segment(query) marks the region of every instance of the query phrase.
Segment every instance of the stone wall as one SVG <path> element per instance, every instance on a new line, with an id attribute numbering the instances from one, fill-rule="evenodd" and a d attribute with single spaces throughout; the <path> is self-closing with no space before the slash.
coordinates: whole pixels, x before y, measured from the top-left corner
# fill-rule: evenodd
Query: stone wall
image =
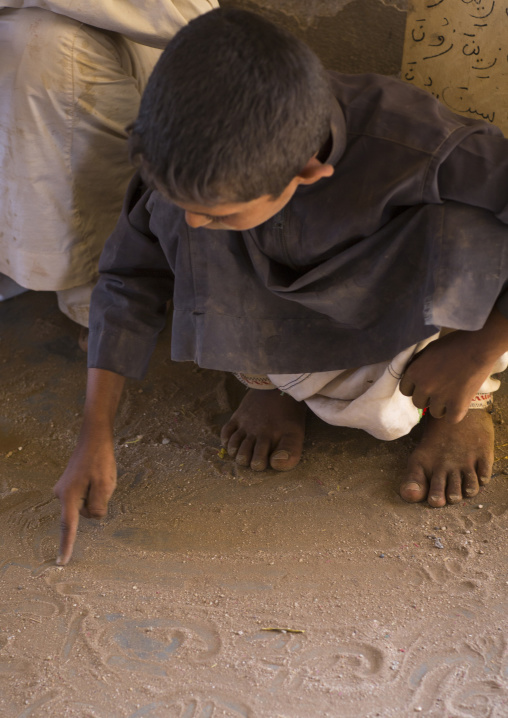
<path id="1" fill-rule="evenodd" d="M 405 22 L 405 0 L 299 0 L 220 0 L 221 6 L 235 6 L 254 11 L 287 28 L 310 45 L 328 68 L 348 73 L 367 72 L 372 71 L 390 75 L 398 75 L 401 67 Z"/>

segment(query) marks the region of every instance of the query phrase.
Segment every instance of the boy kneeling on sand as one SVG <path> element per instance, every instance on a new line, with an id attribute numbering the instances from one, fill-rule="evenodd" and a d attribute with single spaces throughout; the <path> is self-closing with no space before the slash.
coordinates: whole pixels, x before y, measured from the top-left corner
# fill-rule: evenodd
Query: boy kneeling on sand
<path id="1" fill-rule="evenodd" d="M 427 501 L 436 508 L 474 495 L 490 478 L 493 460 L 493 426 L 487 407 L 499 382 L 490 376 L 508 364 L 508 297 L 505 286 L 508 275 L 508 141 L 491 125 L 452 114 L 429 94 L 394 79 L 373 75 L 344 75 L 326 72 L 314 54 L 295 37 L 252 13 L 220 9 L 201 16 L 182 29 L 166 48 L 150 79 L 131 136 L 131 154 L 141 168 L 129 188 L 120 220 L 101 257 L 101 277 L 93 295 L 89 344 L 89 376 L 84 421 L 76 449 L 55 490 L 62 504 L 62 539 L 58 562 L 65 564 L 71 557 L 79 516 L 103 517 L 116 483 L 112 428 L 125 377 L 142 378 L 165 318 L 168 298 L 173 300 L 172 359 L 237 374 L 251 388 L 221 433 L 222 442 L 236 462 L 256 470 L 291 468 L 298 462 L 303 447 L 305 406 L 330 423 L 365 429 L 378 438 L 393 439 L 408 433 L 419 420 L 419 410 L 428 407 L 422 442 L 412 454 L 400 491 L 405 501 Z"/>

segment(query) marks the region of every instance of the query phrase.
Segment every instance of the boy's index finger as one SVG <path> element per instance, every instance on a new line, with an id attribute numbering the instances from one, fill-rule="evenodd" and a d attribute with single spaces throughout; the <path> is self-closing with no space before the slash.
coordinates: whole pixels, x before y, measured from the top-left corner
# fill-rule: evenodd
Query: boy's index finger
<path id="1" fill-rule="evenodd" d="M 76 537 L 79 521 L 79 508 L 77 504 L 69 499 L 62 504 L 61 519 L 60 544 L 59 553 L 55 564 L 62 566 L 67 564 L 71 558 Z"/>
<path id="2" fill-rule="evenodd" d="M 412 396 L 415 389 L 415 384 L 405 373 L 400 380 L 399 387 L 400 392 L 405 396 L 409 397 Z"/>

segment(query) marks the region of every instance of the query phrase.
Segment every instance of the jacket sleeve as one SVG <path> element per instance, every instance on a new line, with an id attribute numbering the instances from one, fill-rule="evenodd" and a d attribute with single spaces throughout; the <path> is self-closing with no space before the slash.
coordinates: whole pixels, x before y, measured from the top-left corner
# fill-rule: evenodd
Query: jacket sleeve
<path id="1" fill-rule="evenodd" d="M 87 0 L 83 2 L 75 2 L 71 0 L 3 0 L 0 7 L 16 9 L 35 7 L 56 13 L 98 28 L 119 33 L 138 43 L 154 47 L 163 48 L 179 29 L 196 17 L 218 6 L 217 0 L 144 0 L 140 2 L 133 0 Z"/>
<path id="2" fill-rule="evenodd" d="M 143 185 L 136 174 L 127 192 L 122 212 L 116 227 L 106 243 L 99 264 L 100 277 L 92 295 L 90 314 L 90 327 L 88 347 L 88 368 L 101 368 L 132 378 L 142 378 L 145 374 L 159 334 L 165 325 L 168 301 L 172 298 L 174 277 L 160 243 L 150 230 L 150 216 L 145 204 L 151 193 Z"/>
<path id="3" fill-rule="evenodd" d="M 441 199 L 454 201 L 491 210 L 503 223 L 508 224 L 508 139 L 499 134 L 475 133 L 467 137 L 453 149 L 440 166 L 438 180 Z"/>
<path id="4" fill-rule="evenodd" d="M 493 128 L 491 132 L 473 133 L 455 147 L 441 164 L 438 177 L 439 193 L 442 200 L 450 200 L 490 210 L 501 222 L 508 225 L 508 140 Z M 495 305 L 503 315 L 508 318 L 508 287 L 505 283 Z M 505 239 L 508 243 L 508 226 Z"/>

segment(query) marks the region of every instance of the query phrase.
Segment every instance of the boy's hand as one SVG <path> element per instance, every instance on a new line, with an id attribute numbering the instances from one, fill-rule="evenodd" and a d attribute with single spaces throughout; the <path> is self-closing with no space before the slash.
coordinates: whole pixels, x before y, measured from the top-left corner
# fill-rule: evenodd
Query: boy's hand
<path id="1" fill-rule="evenodd" d="M 106 515 L 108 502 L 116 486 L 116 468 L 113 443 L 113 424 L 125 381 L 124 377 L 107 370 L 92 368 L 88 370 L 87 391 L 83 424 L 76 448 L 64 472 L 54 488 L 54 492 L 62 504 L 61 521 L 61 539 L 57 564 L 66 565 L 71 557 L 79 521 L 79 514 L 89 518 L 101 518 Z"/>
<path id="2" fill-rule="evenodd" d="M 465 417 L 472 399 L 490 373 L 494 361 L 482 363 L 469 347 L 470 341 L 464 341 L 465 332 L 455 332 L 433 342 L 411 363 L 401 379 L 400 386 L 401 393 L 411 397 L 415 406 L 422 409 L 428 407 L 431 415 L 436 418 L 444 417 L 449 423 L 458 423 Z"/>
<path id="3" fill-rule="evenodd" d="M 412 397 L 414 405 L 421 409 L 428 407 L 432 416 L 436 418 L 444 417 L 449 423 L 458 423 L 465 417 L 471 401 L 491 372 L 494 363 L 508 348 L 508 320 L 495 308 L 491 313 L 482 329 L 477 331 L 454 331 L 429 344 L 421 354 L 409 365 L 400 382 L 400 390 L 404 395 Z"/>
<path id="4" fill-rule="evenodd" d="M 81 438 L 64 472 L 55 486 L 54 492 L 62 504 L 60 546 L 57 565 L 66 565 L 71 557 L 76 536 L 80 514 L 87 518 L 103 518 L 107 512 L 107 506 L 116 486 L 116 467 L 112 437 L 90 440 Z"/>

